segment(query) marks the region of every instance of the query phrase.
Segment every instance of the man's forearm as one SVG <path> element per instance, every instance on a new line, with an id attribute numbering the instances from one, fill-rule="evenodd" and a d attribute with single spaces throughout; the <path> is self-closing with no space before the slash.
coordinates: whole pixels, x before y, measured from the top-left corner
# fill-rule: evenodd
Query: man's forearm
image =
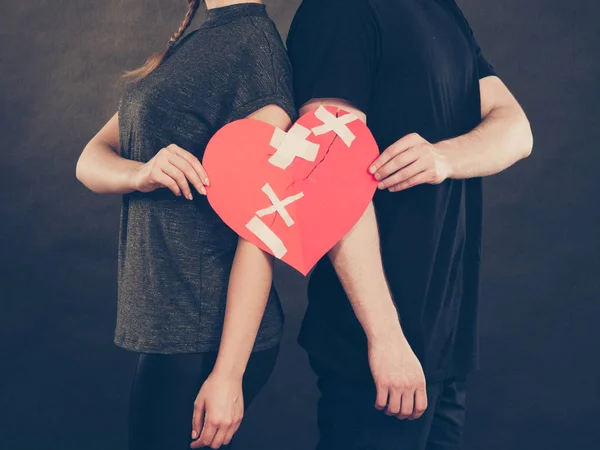
<path id="1" fill-rule="evenodd" d="M 530 154 L 533 146 L 533 140 L 530 125 L 524 113 L 518 105 L 495 108 L 488 114 L 478 127 L 465 135 L 436 143 L 435 147 L 447 160 L 450 172 L 450 178 L 461 179 L 491 175 L 499 173 Z"/>
<path id="2" fill-rule="evenodd" d="M 350 301 L 356 316 L 361 324 L 369 340 L 375 340 L 381 336 L 385 336 L 392 332 L 401 332 L 398 314 L 392 299 L 385 277 L 381 260 L 380 245 L 374 208 L 372 202 L 359 221 L 347 235 L 329 252 L 329 256 L 339 278 Z"/>

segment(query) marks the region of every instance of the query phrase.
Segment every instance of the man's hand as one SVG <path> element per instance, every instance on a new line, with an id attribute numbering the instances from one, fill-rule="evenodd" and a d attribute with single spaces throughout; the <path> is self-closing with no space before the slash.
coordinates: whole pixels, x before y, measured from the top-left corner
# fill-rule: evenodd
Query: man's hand
<path id="1" fill-rule="evenodd" d="M 369 339 L 369 362 L 377 390 L 377 396 L 375 404 L 375 408 L 379 410 L 385 409 L 387 415 L 395 416 L 399 419 L 418 419 L 427 408 L 427 398 L 425 377 L 421 365 L 401 331 L 393 331 L 391 335 L 387 334 L 384 339 Z"/>
<path id="2" fill-rule="evenodd" d="M 432 144 L 414 132 L 402 138 L 386 149 L 373 164 L 369 170 L 379 182 L 378 189 L 387 189 L 391 192 L 400 191 L 421 184 L 439 184 L 450 177 L 451 167 L 445 155 Z"/>

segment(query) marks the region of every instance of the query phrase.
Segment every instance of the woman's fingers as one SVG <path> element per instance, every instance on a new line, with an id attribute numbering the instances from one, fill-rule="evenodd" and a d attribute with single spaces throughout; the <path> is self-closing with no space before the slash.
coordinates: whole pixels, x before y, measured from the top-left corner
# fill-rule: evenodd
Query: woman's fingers
<path id="1" fill-rule="evenodd" d="M 199 438 L 196 442 L 192 443 L 192 448 L 197 448 L 210 446 L 215 437 L 218 430 L 218 427 L 210 417 L 209 414 L 206 414 L 203 427 Z"/>
<path id="2" fill-rule="evenodd" d="M 193 198 L 190 187 L 186 178 L 183 172 L 172 164 L 165 164 L 161 169 L 162 171 L 176 182 L 184 196 L 189 200 L 192 200 Z"/>
<path id="3" fill-rule="evenodd" d="M 176 196 L 181 196 L 181 191 L 177 183 L 168 175 L 161 170 L 159 169 L 153 171 L 152 177 L 154 182 L 171 190 Z"/>
<path id="4" fill-rule="evenodd" d="M 237 429 L 239 426 L 238 424 L 238 427 L 232 427 L 228 432 L 223 441 L 223 445 L 229 445 L 231 442 L 235 433 L 236 433 Z"/>
<path id="5" fill-rule="evenodd" d="M 192 421 L 192 439 L 195 440 L 200 436 L 205 412 L 204 403 L 198 403 L 194 405 L 194 409 Z"/>
<path id="6" fill-rule="evenodd" d="M 229 442 L 225 442 L 225 444 L 228 444 L 238 430 L 241 424 L 244 414 L 243 399 L 241 402 L 241 406 L 238 407 L 238 410 L 236 415 L 234 421 L 232 428 L 231 437 L 229 438 Z"/>
<path id="7" fill-rule="evenodd" d="M 199 175 L 190 162 L 184 158 L 176 154 L 170 154 L 169 157 L 168 162 L 174 166 L 181 171 L 189 182 L 195 187 L 197 191 L 204 195 L 206 194 L 206 189 L 205 191 L 204 185 Z"/>
<path id="8" fill-rule="evenodd" d="M 191 165 L 198 175 L 204 185 L 209 186 L 210 182 L 207 174 L 205 170 L 199 160 L 194 155 L 178 146 L 173 145 L 173 151 L 179 156 L 187 161 Z"/>
<path id="9" fill-rule="evenodd" d="M 163 149 L 148 163 L 153 167 L 146 182 L 150 186 L 157 184 L 167 187 L 177 195 L 183 195 L 189 200 L 193 199 L 190 182 L 200 194 L 206 195 L 206 191 L 205 186 L 209 185 L 208 177 L 204 169 L 196 157 L 189 152 L 173 144 Z M 166 180 L 165 176 L 171 179 Z"/>
<path id="10" fill-rule="evenodd" d="M 220 426 L 214 438 L 210 444 L 210 448 L 216 449 L 220 448 L 224 443 L 224 441 L 229 434 L 232 429 L 231 423 L 229 426 L 225 425 Z"/>

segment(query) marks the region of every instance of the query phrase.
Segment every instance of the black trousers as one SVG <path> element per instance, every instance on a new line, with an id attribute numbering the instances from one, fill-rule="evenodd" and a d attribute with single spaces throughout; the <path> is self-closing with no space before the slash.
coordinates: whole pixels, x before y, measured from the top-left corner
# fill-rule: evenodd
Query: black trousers
<path id="1" fill-rule="evenodd" d="M 194 402 L 203 383 L 210 374 L 216 361 L 216 353 L 206 353 L 167 355 L 140 353 L 138 357 L 131 393 L 129 411 L 129 450 L 188 450 L 191 442 L 193 408 Z M 252 353 L 243 380 L 245 409 L 266 383 L 274 367 L 278 353 L 278 346 L 271 349 Z M 231 444 L 220 448 L 231 449 Z"/>
<path id="2" fill-rule="evenodd" d="M 457 450 L 461 447 L 465 416 L 466 379 L 451 379 L 444 382 L 432 384 L 427 387 L 428 408 L 421 418 L 410 421 L 388 416 L 382 411 L 375 409 L 376 390 L 374 384 L 362 384 L 323 370 L 313 363 L 313 367 L 318 377 L 318 385 L 321 395 L 318 406 L 318 422 L 320 439 L 317 450 Z"/>

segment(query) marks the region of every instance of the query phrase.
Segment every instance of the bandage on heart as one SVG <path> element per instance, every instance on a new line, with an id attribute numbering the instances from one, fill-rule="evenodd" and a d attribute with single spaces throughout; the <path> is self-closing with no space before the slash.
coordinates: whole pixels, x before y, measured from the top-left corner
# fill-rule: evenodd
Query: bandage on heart
<path id="1" fill-rule="evenodd" d="M 320 107 L 302 116 L 287 132 L 260 121 L 249 119 L 235 121 L 220 129 L 209 142 L 202 162 L 212 182 L 207 191 L 210 204 L 223 221 L 239 235 L 298 270 L 304 275 L 354 226 L 364 212 L 376 190 L 377 182 L 367 169 L 379 154 L 377 145 L 367 126 L 352 113 L 333 107 Z"/>

